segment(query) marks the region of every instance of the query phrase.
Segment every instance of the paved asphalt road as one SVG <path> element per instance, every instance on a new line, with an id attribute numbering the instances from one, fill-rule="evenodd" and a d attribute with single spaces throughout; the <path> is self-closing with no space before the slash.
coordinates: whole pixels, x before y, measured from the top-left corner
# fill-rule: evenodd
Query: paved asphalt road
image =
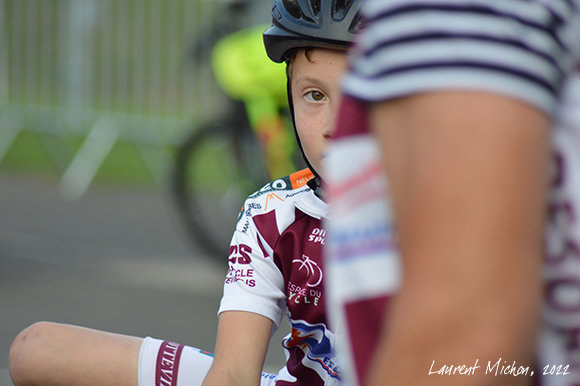
<path id="1" fill-rule="evenodd" d="M 78 201 L 67 201 L 62 198 L 54 181 L 0 171 L 0 386 L 12 386 L 7 370 L 9 348 L 13 338 L 25 327 L 39 320 L 55 321 L 139 336 L 148 335 L 212 350 L 216 334 L 217 312 L 225 273 L 223 267 L 211 261 L 202 251 L 190 246 L 183 236 L 169 199 L 163 191 L 109 187 L 93 187 Z M 271 344 L 265 369 L 273 371 L 282 364 L 284 358 L 280 344 L 282 333 L 277 333 Z"/>

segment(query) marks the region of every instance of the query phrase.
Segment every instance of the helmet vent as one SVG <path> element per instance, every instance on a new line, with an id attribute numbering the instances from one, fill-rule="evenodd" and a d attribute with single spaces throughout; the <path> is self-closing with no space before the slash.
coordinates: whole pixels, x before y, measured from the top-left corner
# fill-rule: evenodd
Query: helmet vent
<path id="1" fill-rule="evenodd" d="M 316 24 L 316 20 L 313 20 L 312 16 L 318 17 L 320 13 L 321 7 L 321 0 L 282 0 L 283 5 L 289 14 L 293 17 L 298 20 L 303 19 Z M 307 9 L 302 8 L 307 6 Z"/>
<path id="2" fill-rule="evenodd" d="M 351 0 L 336 0 L 335 4 L 334 13 L 334 19 L 337 20 L 343 20 L 346 15 L 349 7 L 351 3 Z"/>
<path id="3" fill-rule="evenodd" d="M 321 0 L 313 0 L 310 2 L 312 9 L 313 13 L 317 16 L 320 14 L 321 4 Z"/>
<path id="4" fill-rule="evenodd" d="M 299 7 L 296 1 L 290 0 L 282 0 L 282 3 L 287 12 L 293 17 L 297 19 L 300 19 L 302 15 Z"/>

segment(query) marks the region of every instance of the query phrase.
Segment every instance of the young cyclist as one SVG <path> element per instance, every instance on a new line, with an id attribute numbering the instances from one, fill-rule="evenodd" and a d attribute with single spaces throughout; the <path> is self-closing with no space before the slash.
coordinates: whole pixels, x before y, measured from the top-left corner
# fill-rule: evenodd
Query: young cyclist
<path id="1" fill-rule="evenodd" d="M 580 59 L 580 2 L 576 0 L 449 1 L 368 0 L 364 12 L 369 21 L 344 84 L 346 94 L 326 169 L 334 221 L 328 227 L 329 260 L 326 265 L 329 301 L 347 323 L 349 355 L 343 373 L 349 385 L 580 385 L 580 222 L 580 80 L 577 70 Z M 397 238 L 388 214 L 392 206 Z M 551 138 L 557 151 L 552 157 Z"/>
<path id="2" fill-rule="evenodd" d="M 218 385 L 333 385 L 338 383 L 340 375 L 335 358 L 335 340 L 332 327 L 328 325 L 325 310 L 326 299 L 323 288 L 324 274 L 321 257 L 326 234 L 320 222 L 327 214 L 326 204 L 317 196 L 323 194 L 317 183 L 325 146 L 330 137 L 341 93 L 339 81 L 346 68 L 345 51 L 358 27 L 360 0 L 335 5 L 333 1 L 309 1 L 276 0 L 272 8 L 273 24 L 264 34 L 267 54 L 277 62 L 288 61 L 288 85 L 296 133 L 311 170 L 306 170 L 272 182 L 248 198 L 243 207 L 230 247 L 229 268 L 225 282 L 214 357 L 200 350 L 161 340 L 120 335 L 73 326 L 43 322 L 27 328 L 15 340 L 10 351 L 10 372 L 15 385 L 137 385 L 141 386 Z M 286 366 L 277 374 L 261 373 L 270 337 L 285 317 L 290 324 L 292 333 L 282 341 L 287 357 Z"/>

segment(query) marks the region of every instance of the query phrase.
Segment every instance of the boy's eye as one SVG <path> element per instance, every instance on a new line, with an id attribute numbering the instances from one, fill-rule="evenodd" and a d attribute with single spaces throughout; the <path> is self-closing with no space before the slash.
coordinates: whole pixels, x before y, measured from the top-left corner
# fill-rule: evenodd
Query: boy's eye
<path id="1" fill-rule="evenodd" d="M 307 99 L 311 101 L 318 102 L 322 101 L 325 99 L 325 95 L 322 92 L 318 91 L 311 91 L 306 94 Z"/>

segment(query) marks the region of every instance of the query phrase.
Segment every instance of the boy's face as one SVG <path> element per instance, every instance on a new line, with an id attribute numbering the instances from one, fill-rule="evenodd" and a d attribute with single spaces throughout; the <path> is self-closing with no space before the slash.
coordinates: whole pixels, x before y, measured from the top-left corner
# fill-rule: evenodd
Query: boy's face
<path id="1" fill-rule="evenodd" d="M 298 50 L 294 58 L 291 76 L 291 86 L 296 128 L 306 156 L 316 171 L 322 174 L 322 159 L 325 153 L 325 148 L 332 135 L 341 95 L 340 80 L 347 67 L 347 58 L 346 53 L 342 51 L 318 48 L 310 50 L 307 58 L 303 49 Z"/>

